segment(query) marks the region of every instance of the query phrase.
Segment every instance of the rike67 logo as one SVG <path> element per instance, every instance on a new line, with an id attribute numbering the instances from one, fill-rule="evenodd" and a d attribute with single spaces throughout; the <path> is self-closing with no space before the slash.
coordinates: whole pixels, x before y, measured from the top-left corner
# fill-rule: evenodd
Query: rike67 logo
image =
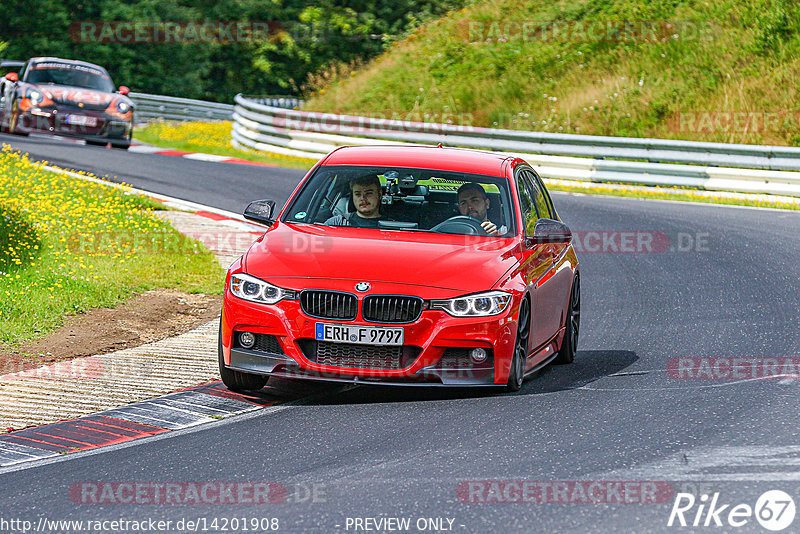
<path id="1" fill-rule="evenodd" d="M 689 526 L 698 527 L 726 527 L 726 532 L 731 527 L 737 528 L 746 526 L 752 522 L 753 518 L 765 529 L 772 531 L 782 531 L 793 523 L 796 511 L 793 498 L 785 492 L 780 490 L 771 490 L 762 494 L 756 501 L 754 507 L 746 503 L 733 504 L 720 502 L 720 493 L 715 493 L 711 496 L 704 494 L 697 499 L 690 493 L 678 493 L 674 502 L 667 525 L 683 527 Z"/>

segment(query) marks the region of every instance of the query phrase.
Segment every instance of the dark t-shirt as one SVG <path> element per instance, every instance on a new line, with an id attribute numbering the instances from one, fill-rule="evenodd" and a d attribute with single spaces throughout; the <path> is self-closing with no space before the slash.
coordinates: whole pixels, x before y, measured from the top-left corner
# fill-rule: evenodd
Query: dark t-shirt
<path id="1" fill-rule="evenodd" d="M 326 225 L 337 226 L 349 226 L 365 228 L 378 228 L 380 218 L 363 218 L 355 211 L 349 218 L 339 215 L 332 217 L 326 221 Z"/>

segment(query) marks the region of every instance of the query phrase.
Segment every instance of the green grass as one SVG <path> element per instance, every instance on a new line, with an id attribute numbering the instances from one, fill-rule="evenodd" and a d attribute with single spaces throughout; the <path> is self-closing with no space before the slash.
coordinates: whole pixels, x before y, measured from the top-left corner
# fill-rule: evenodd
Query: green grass
<path id="1" fill-rule="evenodd" d="M 199 244 L 182 236 L 166 222 L 154 216 L 153 211 L 158 204 L 149 199 L 128 193 L 122 189 L 88 181 L 45 170 L 5 145 L 0 153 L 0 343 L 7 348 L 13 348 L 26 341 L 42 337 L 62 324 L 66 316 L 97 307 L 112 307 L 143 291 L 158 288 L 172 288 L 191 293 L 219 294 L 225 276 L 214 256 Z"/>
<path id="2" fill-rule="evenodd" d="M 665 138 L 761 144 L 800 145 L 800 4 L 793 0 L 721 0 L 700 2 L 693 0 L 579 0 L 568 2 L 537 0 L 479 0 L 464 9 L 422 27 L 363 68 L 341 75 L 321 76 L 304 109 L 414 119 L 428 115 L 432 122 L 452 122 L 470 125 L 566 133 Z M 607 22 L 644 22 L 652 27 L 627 33 L 628 39 L 597 39 L 590 35 L 610 35 L 599 29 Z M 744 112 L 738 125 L 728 126 L 726 115 L 710 115 L 705 112 Z M 510 21 L 530 23 L 527 33 L 505 25 Z M 580 33 L 580 25 L 593 28 L 594 33 Z M 553 28 L 559 27 L 563 38 L 553 38 Z"/>
<path id="3" fill-rule="evenodd" d="M 223 122 L 187 122 L 183 123 L 155 122 L 143 128 L 134 129 L 134 138 L 146 144 L 188 152 L 199 152 L 232 157 L 279 166 L 308 170 L 317 161 L 308 159 L 269 153 L 265 153 L 252 150 L 241 150 L 231 146 L 231 121 Z"/>

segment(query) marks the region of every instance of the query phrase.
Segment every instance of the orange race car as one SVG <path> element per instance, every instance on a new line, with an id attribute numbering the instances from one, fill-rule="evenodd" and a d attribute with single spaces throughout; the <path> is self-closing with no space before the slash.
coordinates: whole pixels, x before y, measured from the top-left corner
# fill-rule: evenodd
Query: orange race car
<path id="1" fill-rule="evenodd" d="M 5 75 L 0 90 L 0 131 L 21 135 L 37 132 L 85 139 L 87 144 L 105 145 L 109 143 L 116 148 L 127 149 L 131 141 L 134 103 L 126 96 L 130 90 L 123 85 L 117 89 L 105 69 L 92 63 L 54 58 L 32 58 L 22 65 L 20 72 L 10 72 Z"/>

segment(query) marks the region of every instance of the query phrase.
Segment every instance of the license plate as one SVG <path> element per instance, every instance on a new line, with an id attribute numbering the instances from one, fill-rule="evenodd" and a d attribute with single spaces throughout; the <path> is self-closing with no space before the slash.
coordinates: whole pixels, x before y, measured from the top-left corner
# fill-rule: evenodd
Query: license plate
<path id="1" fill-rule="evenodd" d="M 97 118 L 83 115 L 77 115 L 71 114 L 65 116 L 65 121 L 67 124 L 78 125 L 93 127 L 97 125 Z"/>
<path id="2" fill-rule="evenodd" d="M 316 323 L 315 339 L 322 341 L 374 345 L 390 345 L 394 346 L 403 345 L 404 339 L 404 328 L 362 326 L 354 325 L 347 325 L 324 323 Z"/>

